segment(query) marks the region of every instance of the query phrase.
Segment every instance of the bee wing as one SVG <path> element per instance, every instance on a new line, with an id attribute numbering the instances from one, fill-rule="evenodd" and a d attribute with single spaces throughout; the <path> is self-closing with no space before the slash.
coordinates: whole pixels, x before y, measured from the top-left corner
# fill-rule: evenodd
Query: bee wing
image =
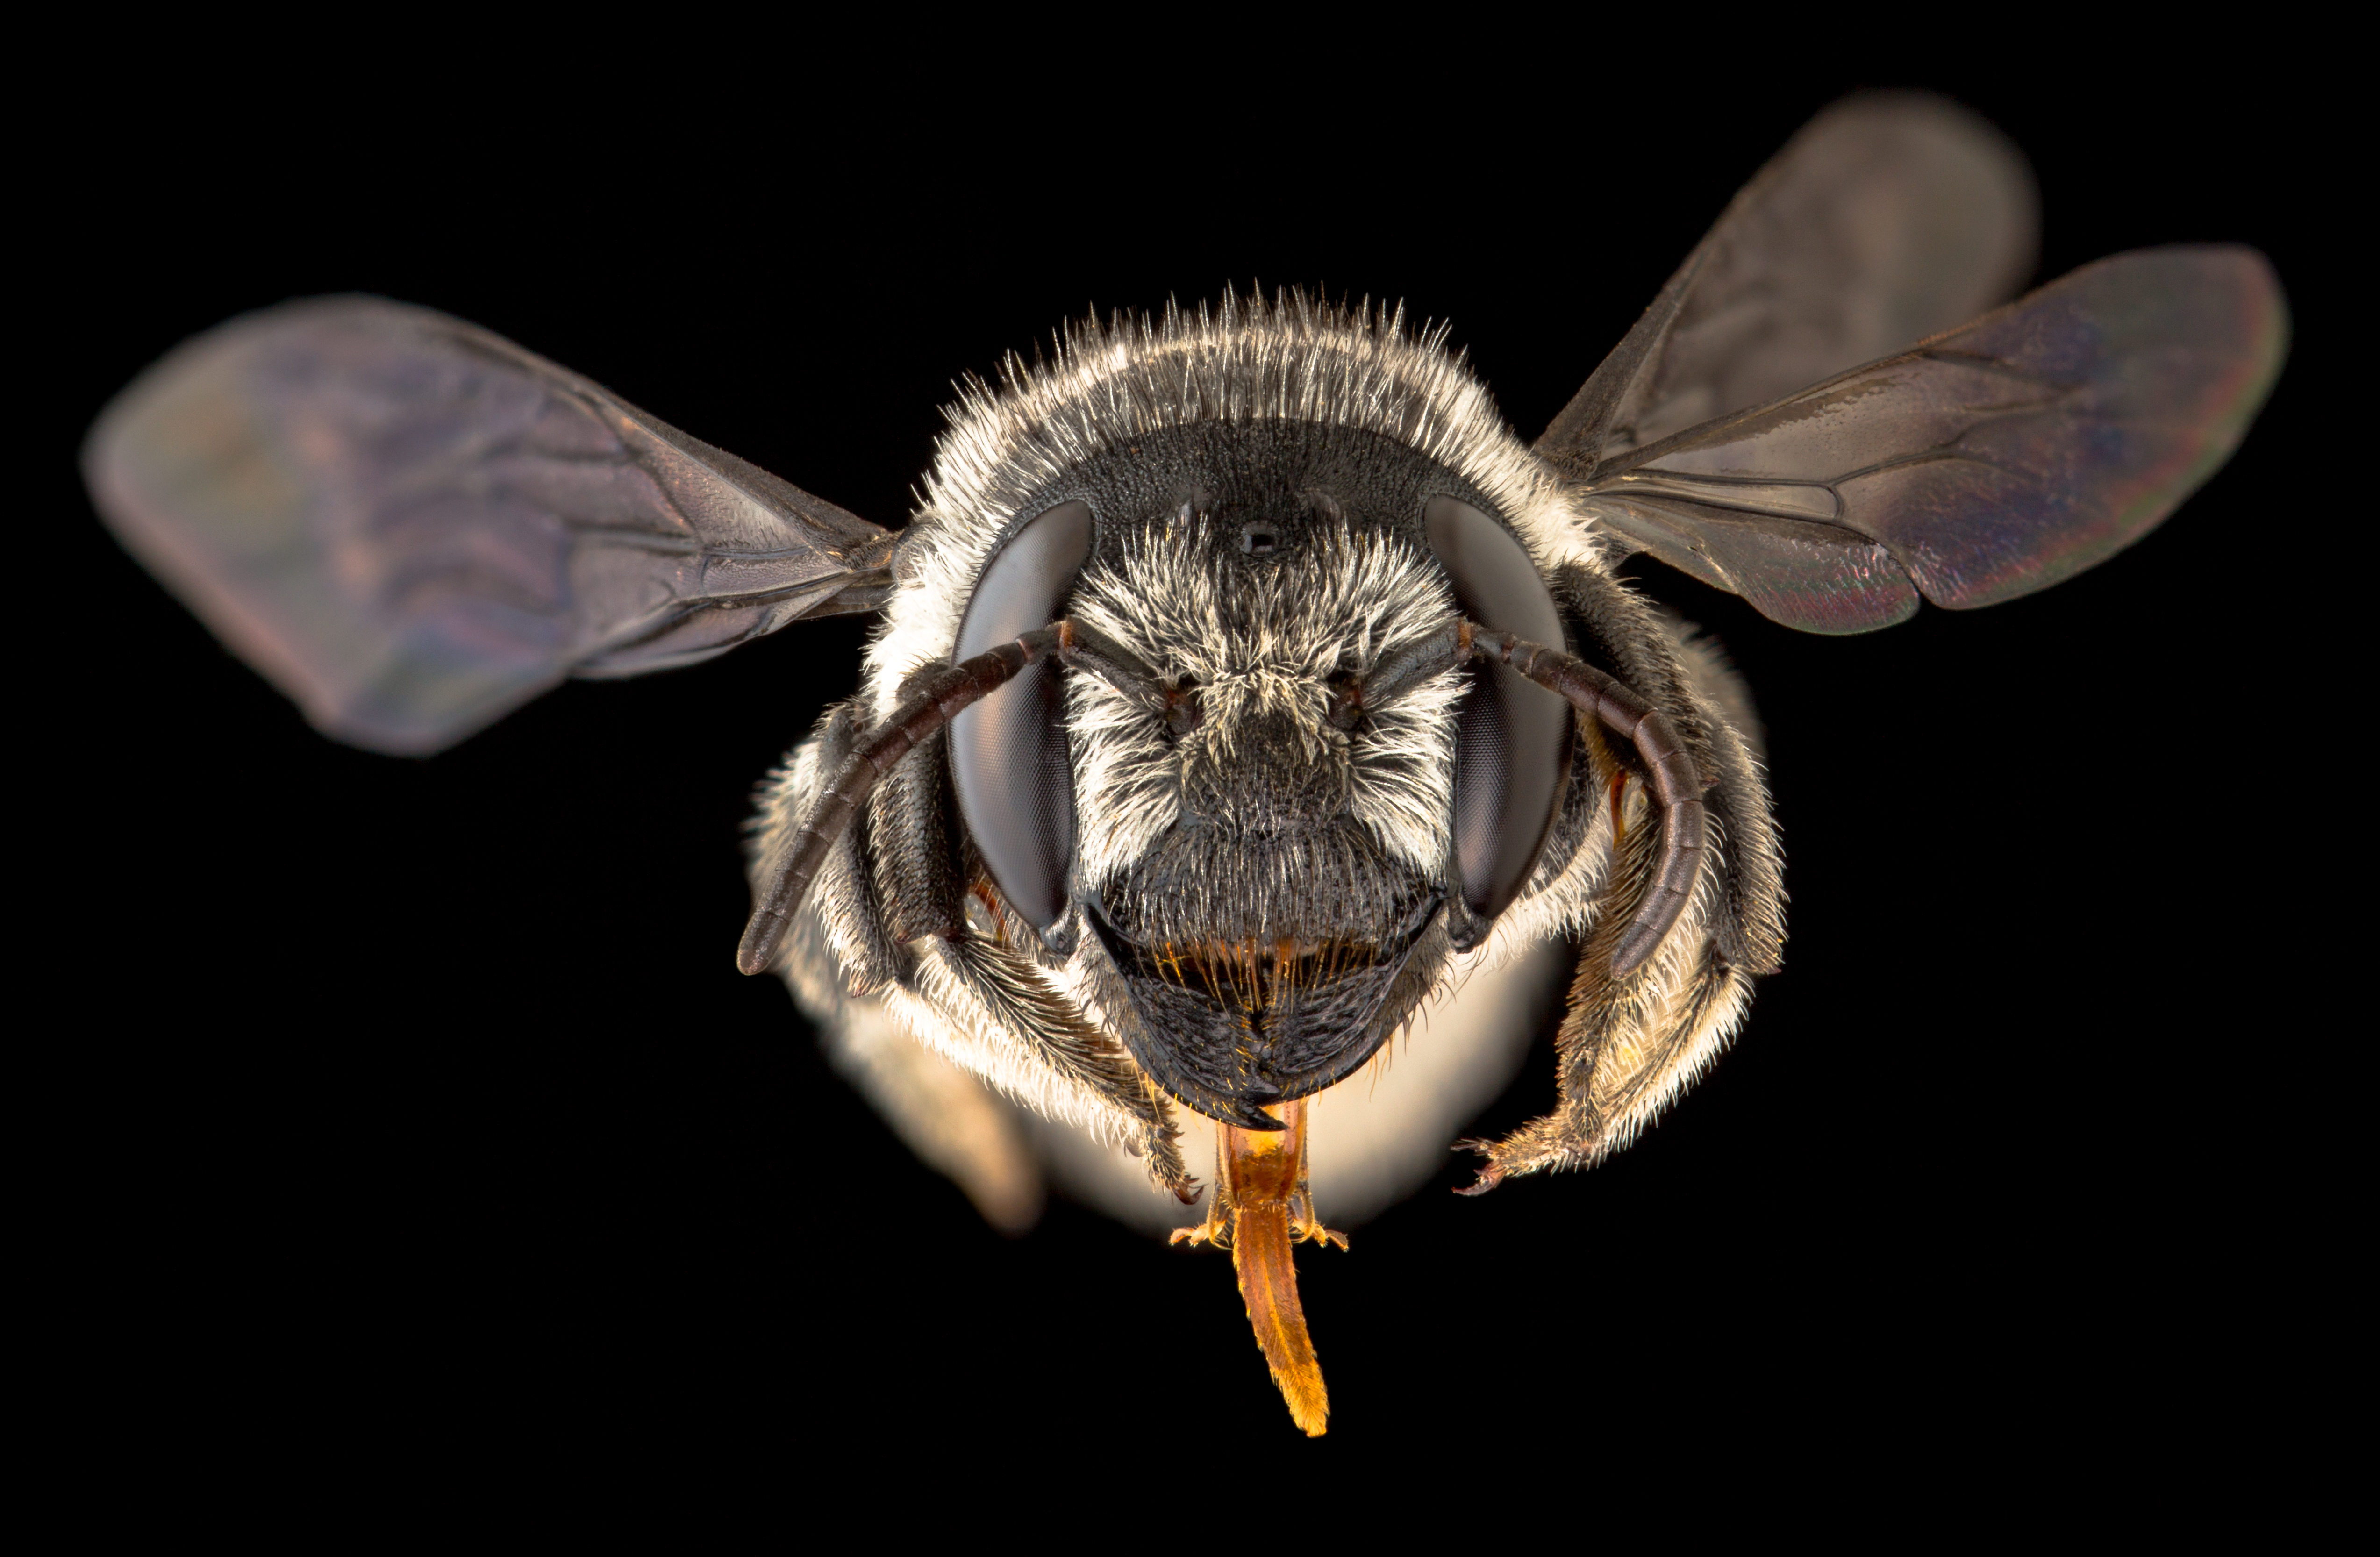
<path id="1" fill-rule="evenodd" d="M 2287 348 L 2288 310 L 2277 278 L 2261 253 L 2234 246 L 2180 246 L 2124 253 L 2079 269 L 2007 307 L 1910 350 L 1607 461 L 1585 487 L 1597 522 L 1667 563 L 1748 600 L 1771 619 L 1806 631 L 1856 633 L 1906 619 L 1923 597 L 1952 609 L 1986 606 L 2047 587 L 2100 562 L 2149 531 L 2228 457 L 2277 380 Z"/>
<path id="2" fill-rule="evenodd" d="M 87 483 L 113 531 L 226 642 L 289 695 L 326 734 L 374 751 L 421 755 L 453 744 L 571 675 L 625 675 L 699 661 L 802 617 L 875 609 L 889 590 L 892 534 L 631 407 L 590 383 L 479 328 L 429 310 L 362 297 L 300 301 L 236 319 L 180 347 L 124 391 L 99 418 L 83 452 Z"/>
<path id="3" fill-rule="evenodd" d="M 1791 392 L 1971 320 L 2011 297 L 2032 272 L 2037 230 L 2036 192 L 2022 156 L 1996 130 L 1970 112 L 1934 96 L 1882 92 L 1847 99 L 1816 116 L 1745 187 L 1633 328 L 1536 443 L 1537 453 L 1583 476 L 1613 456 Z"/>

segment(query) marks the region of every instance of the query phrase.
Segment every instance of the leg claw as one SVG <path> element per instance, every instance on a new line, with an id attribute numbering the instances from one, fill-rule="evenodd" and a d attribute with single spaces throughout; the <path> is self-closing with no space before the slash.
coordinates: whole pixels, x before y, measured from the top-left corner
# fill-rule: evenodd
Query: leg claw
<path id="1" fill-rule="evenodd" d="M 1467 1197 L 1480 1196 L 1498 1186 L 1506 1176 L 1506 1170 L 1497 1162 L 1497 1143 L 1478 1138 L 1466 1138 L 1454 1142 L 1451 1150 L 1475 1152 L 1488 1160 L 1481 1165 L 1475 1182 L 1468 1186 L 1456 1187 L 1454 1193 Z"/>
<path id="2" fill-rule="evenodd" d="M 1501 1171 L 1489 1167 L 1482 1171 L 1471 1185 L 1458 1187 L 1453 1191 L 1458 1195 L 1470 1198 L 1481 1196 L 1499 1186 L 1505 1176 Z"/>

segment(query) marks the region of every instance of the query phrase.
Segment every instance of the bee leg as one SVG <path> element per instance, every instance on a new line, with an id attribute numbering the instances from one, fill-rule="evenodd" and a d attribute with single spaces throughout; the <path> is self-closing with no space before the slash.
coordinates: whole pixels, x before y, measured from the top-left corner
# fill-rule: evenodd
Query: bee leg
<path id="1" fill-rule="evenodd" d="M 994 1227 L 1020 1233 L 1038 1216 L 1043 1192 L 1038 1157 L 984 1077 L 1058 1072 L 1081 1113 L 1110 1115 L 1112 1132 L 1135 1141 L 1158 1181 L 1187 1200 L 1194 1194 L 1163 1101 L 1150 1096 L 1125 1058 L 1030 963 L 992 940 L 972 941 L 959 915 L 956 879 L 940 833 L 941 766 L 900 771 L 871 797 L 885 807 L 835 837 L 773 957 L 776 967 L 824 1034 L 828 1055 L 922 1159 L 957 1182 Z M 860 732 L 855 704 L 839 706 L 791 756 L 767 791 L 749 860 L 756 894 L 833 773 L 846 766 Z"/>
<path id="2" fill-rule="evenodd" d="M 1185 1204 L 1195 1199 L 1198 1189 L 1183 1162 L 1168 1101 L 1148 1088 L 1126 1052 L 1026 956 L 1000 940 L 964 931 L 953 938 L 921 941 L 919 991 L 950 1019 L 973 1028 L 991 1027 L 1076 1089 L 1082 1099 L 1107 1113 L 1141 1156 L 1153 1182 Z"/>
<path id="3" fill-rule="evenodd" d="M 1612 973 L 1612 954 L 1658 868 L 1658 841 L 1652 828 L 1632 825 L 1619 845 L 1606 905 L 1578 957 L 1567 1014 L 1557 1039 L 1559 1101 L 1555 1110 L 1498 1141 L 1458 1143 L 1487 1158 L 1465 1194 L 1482 1194 L 1510 1177 L 1543 1171 L 1589 1167 L 1627 1144 L 1717 1057 L 1748 1006 L 1751 979 L 1724 956 L 1710 932 L 1713 907 L 1723 887 L 1707 868 L 1680 923 L 1657 954 L 1624 974 Z"/>

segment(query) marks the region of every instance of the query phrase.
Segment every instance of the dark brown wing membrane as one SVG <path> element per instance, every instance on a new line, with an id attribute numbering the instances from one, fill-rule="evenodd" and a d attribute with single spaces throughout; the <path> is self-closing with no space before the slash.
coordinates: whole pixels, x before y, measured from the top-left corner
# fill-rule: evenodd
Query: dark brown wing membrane
<path id="1" fill-rule="evenodd" d="M 1537 442 L 1536 452 L 1584 477 L 1608 458 L 1695 425 L 1778 397 L 1961 324 L 2012 297 L 2032 272 L 2037 227 L 2036 199 L 2029 172 L 2017 150 L 1981 118 L 1942 99 L 1914 94 L 1871 94 L 1845 100 L 1813 120 L 1742 191 L 1641 320 Z"/>
<path id="2" fill-rule="evenodd" d="M 2263 255 L 2240 247 L 2176 247 L 2123 254 L 2089 265 L 1964 328 L 1755 409 L 1703 425 L 1608 463 L 1586 488 L 1597 520 L 1662 560 L 1747 599 L 1773 620 L 1815 632 L 1861 632 L 1905 619 L 1924 598 L 1951 608 L 1983 607 L 2046 588 L 2099 563 L 2153 529 L 2228 458 L 2278 377 L 2289 327 L 2280 286 Z"/>
<path id="3" fill-rule="evenodd" d="M 367 298 L 298 302 L 235 320 L 181 347 L 125 391 L 101 417 L 85 449 L 85 474 L 99 508 L 120 539 L 229 644 L 295 699 L 318 728 L 369 749 L 419 755 L 451 745 L 570 675 L 622 675 L 698 661 L 802 617 L 876 608 L 889 590 L 892 534 L 630 407 L 591 383 L 480 329 L 434 312 Z"/>

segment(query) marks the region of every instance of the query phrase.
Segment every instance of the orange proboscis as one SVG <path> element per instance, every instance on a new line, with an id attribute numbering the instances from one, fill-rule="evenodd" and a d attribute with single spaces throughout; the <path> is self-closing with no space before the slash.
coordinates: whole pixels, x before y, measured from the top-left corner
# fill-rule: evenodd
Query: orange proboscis
<path id="1" fill-rule="evenodd" d="M 1310 1437 L 1326 1432 L 1328 1397 L 1299 1297 L 1292 1255 L 1295 1244 L 1308 1240 L 1346 1247 L 1344 1236 L 1323 1226 L 1314 1213 L 1305 1174 L 1305 1103 L 1299 1101 L 1264 1108 L 1284 1126 L 1277 1131 L 1252 1131 L 1226 1124 L 1218 1127 L 1218 1184 L 1203 1225 L 1175 1231 L 1172 1243 L 1214 1244 L 1231 1248 L 1239 1286 L 1255 1337 L 1296 1426 Z"/>
<path id="2" fill-rule="evenodd" d="M 1286 1126 L 1279 1132 L 1257 1132 L 1222 1125 L 1221 1168 L 1234 1212 L 1232 1245 L 1235 1272 L 1256 1339 L 1297 1427 L 1310 1437 L 1324 1434 L 1329 1409 L 1327 1393 L 1298 1295 L 1292 1254 L 1294 1241 L 1314 1232 L 1293 1225 L 1293 1201 L 1303 1199 L 1305 1107 L 1301 1101 L 1266 1109 Z"/>

